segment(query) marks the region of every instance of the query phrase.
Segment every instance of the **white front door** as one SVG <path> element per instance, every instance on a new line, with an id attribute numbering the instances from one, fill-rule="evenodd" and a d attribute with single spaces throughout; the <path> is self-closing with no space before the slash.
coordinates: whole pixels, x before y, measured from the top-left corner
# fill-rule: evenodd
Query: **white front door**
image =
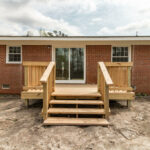
<path id="1" fill-rule="evenodd" d="M 55 53 L 56 71 L 56 83 L 85 83 L 85 55 L 84 48 L 55 48 Z"/>

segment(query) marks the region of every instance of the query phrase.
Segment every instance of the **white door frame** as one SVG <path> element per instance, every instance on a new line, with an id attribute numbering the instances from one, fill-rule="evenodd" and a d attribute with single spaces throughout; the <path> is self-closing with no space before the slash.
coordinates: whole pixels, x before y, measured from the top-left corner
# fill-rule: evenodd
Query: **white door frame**
<path id="1" fill-rule="evenodd" d="M 70 54 L 70 48 L 83 48 L 84 52 L 84 79 L 82 80 L 69 80 L 71 79 L 67 80 L 56 80 L 56 83 L 76 83 L 74 84 L 78 83 L 76 84 L 82 83 L 83 85 L 86 81 L 86 46 L 85 45 L 83 46 L 76 46 L 78 45 L 74 46 L 64 46 L 58 45 L 60 46 L 54 45 L 56 46 L 52 45 L 52 61 L 56 62 L 55 57 L 55 49 L 58 48 L 69 48 L 69 56 Z M 70 76 L 70 55 L 69 57 L 69 78 Z"/>

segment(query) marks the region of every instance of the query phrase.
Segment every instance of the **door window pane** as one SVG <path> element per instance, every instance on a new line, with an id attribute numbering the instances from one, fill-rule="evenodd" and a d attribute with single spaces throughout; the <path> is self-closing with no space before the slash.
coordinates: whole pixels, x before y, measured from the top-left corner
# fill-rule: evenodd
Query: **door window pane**
<path id="1" fill-rule="evenodd" d="M 70 79 L 73 80 L 83 80 L 84 78 L 84 52 L 83 48 L 71 48 L 70 51 Z"/>
<path id="2" fill-rule="evenodd" d="M 56 48 L 56 80 L 68 80 L 69 78 L 69 49 L 67 48 Z"/>

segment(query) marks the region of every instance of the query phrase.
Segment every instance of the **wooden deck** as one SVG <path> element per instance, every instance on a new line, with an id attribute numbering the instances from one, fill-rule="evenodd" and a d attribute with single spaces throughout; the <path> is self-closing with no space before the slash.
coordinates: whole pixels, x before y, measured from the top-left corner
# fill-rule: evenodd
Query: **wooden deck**
<path id="1" fill-rule="evenodd" d="M 56 84 L 55 91 L 56 92 L 53 92 L 52 96 L 67 96 L 76 97 L 74 96 L 89 97 L 87 96 L 92 97 L 92 96 L 94 97 L 98 97 L 102 95 L 97 91 L 97 87 L 96 85 L 84 84 Z"/>
<path id="2" fill-rule="evenodd" d="M 52 93 L 52 96 L 59 97 L 59 98 L 62 97 L 75 98 L 75 97 L 86 98 L 86 99 L 91 98 L 100 97 L 101 95 L 97 90 L 97 85 L 95 84 L 56 84 L 55 87 L 55 92 Z M 116 87 L 116 89 L 112 88 L 112 90 L 110 87 L 109 94 L 109 100 L 134 100 L 135 94 L 135 93 L 131 91 L 129 92 L 125 89 L 118 90 Z M 34 87 L 36 88 L 29 89 L 25 91 L 22 92 L 21 98 L 24 99 L 43 99 L 43 91 L 42 87 Z"/>
<path id="3" fill-rule="evenodd" d="M 97 85 L 85 84 L 55 84 L 55 80 L 56 74 L 55 67 L 56 67 L 54 62 L 46 63 L 48 62 L 33 62 L 35 63 L 29 62 L 24 62 L 25 76 L 25 85 L 21 94 L 21 98 L 25 100 L 28 105 L 30 99 L 43 99 L 43 106 L 42 113 L 44 121 L 44 125 L 54 125 L 52 124 L 61 125 L 107 125 L 109 124 L 108 120 L 110 112 L 109 104 L 109 100 L 127 100 L 129 107 L 130 105 L 130 101 L 134 99 L 134 94 L 133 90 L 131 86 L 131 69 L 132 63 L 115 63 L 107 62 L 109 63 L 99 62 L 98 65 L 98 76 Z"/>

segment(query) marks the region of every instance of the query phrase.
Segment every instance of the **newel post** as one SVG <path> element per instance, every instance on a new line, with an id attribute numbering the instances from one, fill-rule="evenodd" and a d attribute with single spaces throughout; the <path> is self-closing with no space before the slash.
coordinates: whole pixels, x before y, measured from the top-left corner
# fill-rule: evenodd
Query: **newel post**
<path id="1" fill-rule="evenodd" d="M 97 65 L 97 87 L 99 93 L 100 91 L 100 73 L 99 62 Z"/>
<path id="2" fill-rule="evenodd" d="M 130 88 L 131 84 L 131 67 L 128 67 L 128 85 Z M 127 100 L 127 107 L 130 108 L 131 106 L 131 100 Z"/>
<path id="3" fill-rule="evenodd" d="M 109 87 L 105 82 L 105 116 L 107 120 L 109 117 Z"/>
<path id="4" fill-rule="evenodd" d="M 49 90 L 48 92 L 48 87 L 47 83 L 43 83 L 43 116 L 44 120 L 47 119 L 47 114 L 48 108 L 47 104 L 48 94 Z"/>
<path id="5" fill-rule="evenodd" d="M 55 86 L 56 74 L 56 64 L 54 64 L 53 73 L 53 91 L 55 91 Z"/>

